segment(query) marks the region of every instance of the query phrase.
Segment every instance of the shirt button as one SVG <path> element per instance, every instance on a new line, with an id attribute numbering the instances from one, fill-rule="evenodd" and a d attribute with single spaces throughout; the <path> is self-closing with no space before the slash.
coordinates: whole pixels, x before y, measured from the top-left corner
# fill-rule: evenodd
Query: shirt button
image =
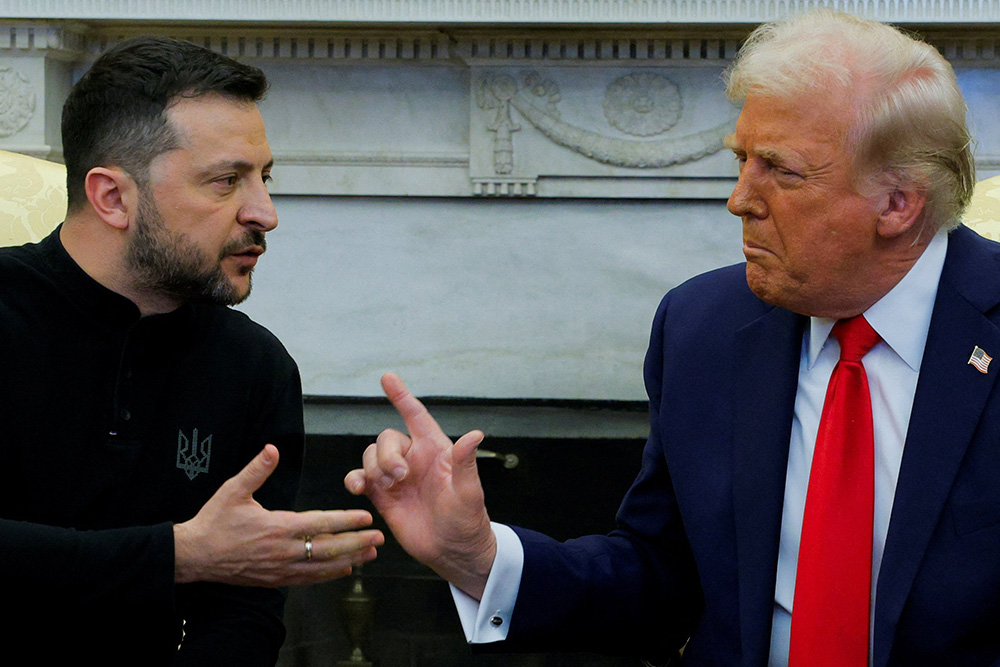
<path id="1" fill-rule="evenodd" d="M 131 416 L 130 412 L 126 409 L 122 409 L 120 413 L 121 418 L 126 421 L 130 420 Z"/>
<path id="2" fill-rule="evenodd" d="M 490 618 L 490 624 L 495 627 L 500 627 L 503 623 L 503 619 L 499 616 L 495 615 Z"/>

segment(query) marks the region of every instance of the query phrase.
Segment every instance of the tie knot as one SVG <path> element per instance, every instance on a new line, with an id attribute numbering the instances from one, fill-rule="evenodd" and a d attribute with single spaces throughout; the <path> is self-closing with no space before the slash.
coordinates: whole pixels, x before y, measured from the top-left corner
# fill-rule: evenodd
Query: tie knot
<path id="1" fill-rule="evenodd" d="M 841 350 L 841 360 L 859 362 L 869 350 L 877 344 L 881 339 L 879 335 L 861 314 L 852 318 L 840 320 L 835 324 L 832 332 L 839 342 Z"/>

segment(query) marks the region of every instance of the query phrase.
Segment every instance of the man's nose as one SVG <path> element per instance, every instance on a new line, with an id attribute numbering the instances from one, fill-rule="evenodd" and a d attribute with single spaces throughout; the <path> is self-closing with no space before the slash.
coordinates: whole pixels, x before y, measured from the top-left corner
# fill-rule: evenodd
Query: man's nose
<path id="1" fill-rule="evenodd" d="M 755 183 L 754 168 L 748 163 L 741 170 L 734 189 L 727 202 L 727 207 L 730 213 L 741 218 L 746 216 L 757 217 L 764 217 L 766 213 L 765 207 L 756 187 Z"/>
<path id="2" fill-rule="evenodd" d="M 263 181 L 253 186 L 243 206 L 240 210 L 238 219 L 241 224 L 255 227 L 265 232 L 273 230 L 278 224 L 277 214 L 269 193 Z"/>

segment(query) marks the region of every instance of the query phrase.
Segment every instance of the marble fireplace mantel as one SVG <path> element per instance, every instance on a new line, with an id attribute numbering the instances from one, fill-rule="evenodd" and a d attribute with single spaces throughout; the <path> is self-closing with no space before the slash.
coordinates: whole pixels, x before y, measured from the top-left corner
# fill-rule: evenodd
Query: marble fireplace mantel
<path id="1" fill-rule="evenodd" d="M 969 104 L 980 178 L 1000 174 L 1000 0 L 366 0 L 35 0 L 0 0 L 0 148 L 60 160 L 59 111 L 69 87 L 101 52 L 123 38 L 148 32 L 188 39 L 263 68 L 272 84 L 262 108 L 276 162 L 272 190 L 282 223 L 258 272 L 254 297 L 242 308 L 277 333 L 301 365 L 306 393 L 318 396 L 377 396 L 378 374 L 399 370 L 418 393 L 478 399 L 642 400 L 641 364 L 650 318 L 662 293 L 695 273 L 740 260 L 737 226 L 723 205 L 735 181 L 735 164 L 721 143 L 738 111 L 726 100 L 720 76 L 753 24 L 792 12 L 822 5 L 896 23 L 919 32 L 951 60 Z"/>

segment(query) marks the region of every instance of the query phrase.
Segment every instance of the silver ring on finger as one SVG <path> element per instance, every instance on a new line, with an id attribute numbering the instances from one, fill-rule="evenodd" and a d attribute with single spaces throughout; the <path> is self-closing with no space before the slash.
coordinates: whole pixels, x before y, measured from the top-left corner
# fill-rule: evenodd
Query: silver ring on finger
<path id="1" fill-rule="evenodd" d="M 313 557 L 313 548 L 312 537 L 307 535 L 304 539 L 305 556 L 305 560 L 310 561 Z"/>

